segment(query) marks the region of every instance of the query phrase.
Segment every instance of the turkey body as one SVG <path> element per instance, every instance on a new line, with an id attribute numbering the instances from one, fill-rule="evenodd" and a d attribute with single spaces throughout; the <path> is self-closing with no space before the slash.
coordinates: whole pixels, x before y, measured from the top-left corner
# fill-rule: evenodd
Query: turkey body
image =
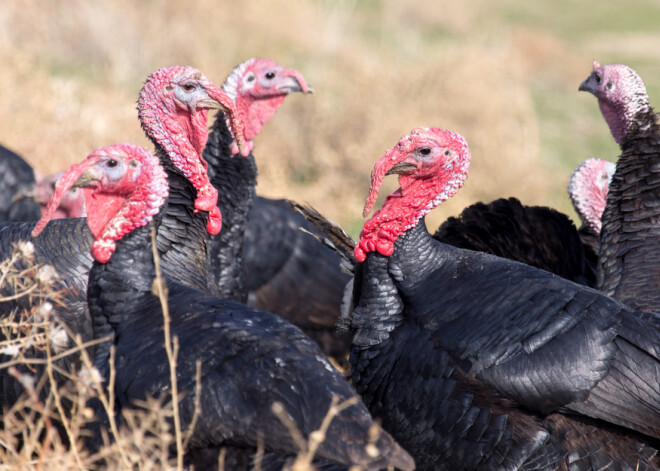
<path id="1" fill-rule="evenodd" d="M 330 364 L 316 344 L 296 328 L 279 317 L 229 300 L 221 300 L 173 283 L 168 283 L 172 335 L 177 337 L 180 345 L 177 366 L 177 388 L 184 398 L 179 404 L 183 430 L 193 421 L 195 389 L 201 387 L 200 413 L 190 445 L 190 449 L 236 444 L 246 447 L 256 447 L 259 436 L 268 451 L 295 456 L 297 448 L 287 429 L 271 410 L 274 401 L 280 402 L 305 438 L 320 426 L 334 394 L 343 401 L 355 396 L 353 390 Z M 145 276 L 144 267 L 132 277 L 123 270 L 120 276 L 112 270 L 122 256 L 119 246 L 111 262 L 103 269 L 94 268 L 90 277 L 89 300 L 100 337 L 107 332 L 97 319 L 118 319 L 130 304 L 131 315 L 124 315 L 121 323 L 113 327 L 116 352 L 116 369 L 115 390 L 121 408 L 150 396 L 159 396 L 170 391 L 169 367 L 163 343 L 162 317 L 159 300 L 151 293 L 152 278 Z M 319 453 L 320 458 L 334 462 L 360 462 L 358 447 L 354 443 L 357 436 L 366 437 L 372 421 L 364 405 L 358 402 L 334 420 Z M 195 360 L 202 361 L 201 384 L 195 382 Z M 384 449 L 393 447 L 391 439 L 384 434 L 378 444 Z M 388 465 L 386 460 L 369 468 L 375 469 Z M 107 372 L 106 362 L 99 362 L 99 369 Z M 131 262 L 136 269 L 135 257 L 131 255 Z"/>
<path id="2" fill-rule="evenodd" d="M 187 430 L 195 418 L 195 391 L 201 387 L 199 416 L 189 446 L 191 450 L 235 444 L 252 450 L 261 441 L 267 450 L 286 455 L 297 455 L 298 447 L 284 423 L 278 419 L 271 406 L 278 401 L 289 418 L 306 438 L 320 426 L 334 396 L 342 401 L 353 399 L 356 404 L 339 411 L 318 451 L 318 458 L 341 464 L 362 464 L 369 470 L 391 465 L 407 469 L 415 468 L 411 458 L 384 431 L 373 443 L 379 453 L 368 453 L 369 431 L 374 424 L 367 410 L 341 375 L 332 367 L 319 348 L 297 328 L 276 315 L 229 300 L 220 299 L 168 280 L 166 294 L 172 337 L 178 338 L 177 382 L 182 430 Z M 112 341 L 101 344 L 95 355 L 95 365 L 106 379 L 110 381 L 110 345 L 115 347 L 114 390 L 119 408 L 135 406 L 148 397 L 162 397 L 170 393 L 170 368 L 163 340 L 164 336 L 162 304 L 152 291 L 155 272 L 148 221 L 168 194 L 165 179 L 155 159 L 139 148 L 124 145 L 126 156 L 142 159 L 142 167 L 114 164 L 106 181 L 98 169 L 108 170 L 107 148 L 97 150 L 89 158 L 102 158 L 82 177 L 102 182 L 116 180 L 123 192 L 127 182 L 138 187 L 116 214 L 106 214 L 92 249 L 95 260 L 89 278 L 88 299 L 96 339 L 112 336 Z M 90 213 L 101 198 L 114 195 L 101 184 L 100 197 L 86 200 Z M 195 375 L 197 361 L 201 364 L 201 382 L 197 383 Z M 107 249 L 106 240 L 112 240 L 110 254 Z"/>
<path id="3" fill-rule="evenodd" d="M 502 198 L 486 204 L 479 202 L 464 209 L 458 217 L 451 217 L 441 224 L 433 236 L 437 240 L 456 247 L 488 253 L 524 263 L 556 274 L 566 279 L 589 286 L 594 286 L 596 282 L 596 272 L 597 254 L 589 245 L 585 244 L 574 224 L 566 215 L 548 207 L 522 205 L 516 198 Z"/>
<path id="4" fill-rule="evenodd" d="M 352 316 L 352 326 L 365 326 L 356 329 L 351 355 L 354 384 L 374 416 L 383 420 L 383 427 L 411 452 L 422 470 L 435 466 L 499 469 L 526 469 L 526 461 L 546 463 L 538 469 L 559 469 L 571 447 L 563 443 L 542 420 L 552 410 L 568 409 L 658 436 L 657 393 L 645 388 L 658 373 L 658 332 L 630 314 L 625 307 L 595 292 L 522 264 L 437 243 L 421 223 L 398 239 L 393 256 L 370 255 L 361 273 L 361 298 Z M 617 387 L 624 383 L 647 393 L 629 403 Z M 615 438 L 631 450 L 647 446 L 621 434 Z M 635 469 L 634 453 L 612 469 Z M 411 256 L 424 252 L 423 261 Z M 605 449 L 606 456 L 619 456 Z"/>
<path id="5" fill-rule="evenodd" d="M 326 354 L 341 356 L 346 354 L 349 340 L 335 331 L 344 289 L 350 278 L 341 268 L 341 257 L 300 230 L 300 227 L 317 234 L 316 229 L 290 207 L 285 201 L 256 197 L 255 192 L 257 173 L 256 163 L 252 154 L 246 157 L 232 154 L 231 149 L 232 136 L 227 129 L 224 114 L 220 112 L 216 118 L 203 156 L 209 164 L 208 170 L 210 182 L 218 189 L 223 218 L 223 228 L 220 234 L 209 239 L 209 256 L 212 269 L 215 273 L 219 296 L 243 302 L 278 314 L 301 328 L 321 345 Z"/>
<path id="6" fill-rule="evenodd" d="M 660 128 L 658 116 L 650 105 L 647 91 L 641 78 L 635 71 L 622 64 L 602 65 L 594 61 L 592 74 L 580 85 L 579 90 L 591 92 L 597 98 L 601 112 L 622 152 L 610 185 L 605 208 L 603 213 L 598 264 L 598 287 L 607 294 L 637 309 L 660 312 L 660 291 L 657 284 L 660 279 L 659 229 L 660 215 Z"/>
<path id="7" fill-rule="evenodd" d="M 247 226 L 243 254 L 245 266 L 248 295 L 248 304 L 277 313 L 299 327 L 320 345 L 327 355 L 340 358 L 346 355 L 351 339 L 335 330 L 345 288 L 351 277 L 341 269 L 341 260 L 336 253 L 323 245 L 304 231 L 320 235 L 306 219 L 292 209 L 287 201 L 257 197 Z"/>
<path id="8" fill-rule="evenodd" d="M 14 198 L 29 191 L 35 185 L 35 175 L 31 166 L 20 156 L 14 152 L 0 145 L 0 221 L 25 221 L 38 220 L 41 214 L 39 205 L 30 199 L 24 198 L 14 200 Z"/>
<path id="9" fill-rule="evenodd" d="M 601 239 L 601 251 L 599 255 L 599 287 L 607 294 L 633 307 L 646 310 L 660 311 L 660 291 L 657 287 L 660 276 L 660 245 L 660 205 L 660 129 L 655 111 L 637 117 L 635 128 L 621 145 L 622 153 L 617 163 L 616 171 L 612 179 L 603 216 Z"/>

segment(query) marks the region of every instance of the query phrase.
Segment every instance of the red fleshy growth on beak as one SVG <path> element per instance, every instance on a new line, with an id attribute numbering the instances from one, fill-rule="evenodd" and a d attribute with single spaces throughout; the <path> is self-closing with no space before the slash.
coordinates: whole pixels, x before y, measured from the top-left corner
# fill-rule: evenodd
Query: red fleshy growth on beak
<path id="1" fill-rule="evenodd" d="M 219 87 L 212 86 L 207 86 L 207 91 L 210 97 L 219 102 L 224 109 L 225 112 L 229 114 L 233 134 L 235 137 L 237 145 L 241 155 L 245 156 L 249 155 L 250 151 L 247 147 L 244 136 L 244 125 L 239 116 L 234 101 Z"/>
<path id="2" fill-rule="evenodd" d="M 42 216 L 31 233 L 32 237 L 37 237 L 53 217 L 55 212 L 58 208 L 62 199 L 66 193 L 87 170 L 99 160 L 99 158 L 89 157 L 85 161 L 72 165 L 58 181 L 54 192 L 47 206 L 42 212 Z"/>
<path id="3" fill-rule="evenodd" d="M 378 196 L 378 193 L 383 181 L 384 177 L 391 168 L 398 162 L 396 153 L 397 147 L 386 153 L 375 165 L 371 174 L 371 180 L 369 193 L 363 211 L 363 217 L 367 217 L 374 205 Z"/>

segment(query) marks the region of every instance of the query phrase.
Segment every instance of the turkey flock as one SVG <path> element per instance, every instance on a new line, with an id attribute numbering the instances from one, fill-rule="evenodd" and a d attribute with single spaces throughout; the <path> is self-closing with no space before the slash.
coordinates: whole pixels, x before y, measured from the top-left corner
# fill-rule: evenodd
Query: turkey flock
<path id="1" fill-rule="evenodd" d="M 220 88 L 197 69 L 183 65 L 156 70 L 146 79 L 137 101 L 138 118 L 153 150 L 124 143 L 101 147 L 60 174 L 41 179 L 19 155 L 0 146 L 0 260 L 11 258 L 20 240 L 33 244 L 33 262 L 54 267 L 62 294 L 51 321 L 65 327 L 56 345 L 61 351 L 85 344 L 111 407 L 95 396 L 86 401 L 89 420 L 79 443 L 68 443 L 92 455 L 125 426 L 124 410 L 144 408 L 148 398 L 176 402 L 169 426 L 190 432 L 184 443 L 176 443 L 186 469 L 455 470 L 660 470 L 660 240 L 660 126 L 641 78 L 629 66 L 597 64 L 578 89 L 593 94 L 621 152 L 616 165 L 596 158 L 585 161 L 571 176 L 568 191 L 583 226 L 577 228 L 568 216 L 548 207 L 526 206 L 514 197 L 474 204 L 429 233 L 424 216 L 463 187 L 472 160 L 467 140 L 455 131 L 427 126 L 412 129 L 375 163 L 363 216 L 370 215 L 385 177 L 396 174 L 400 186 L 366 222 L 357 242 L 311 207 L 257 196 L 254 139 L 291 92 L 311 93 L 303 74 L 266 59 L 252 58 L 235 67 Z M 26 396 L 24 375 L 46 376 L 46 351 L 33 347 L 27 356 L 34 361 L 16 365 L 9 349 L 0 353 L 0 385 L 1 419 Z M 77 355 L 48 356 L 58 373 L 39 391 L 43 398 L 72 381 L 84 367 Z M 5 321 L 25 315 L 30 303 L 16 295 L 16 285 L 0 285 L 0 314 Z M 301 440 L 309 445 L 311 466 L 300 468 Z M 63 440 L 71 439 L 65 425 L 56 424 Z M 17 270 L 27 269 L 27 260 L 15 258 Z M 171 343 L 176 344 L 176 365 L 171 360 Z M 209 132 L 208 112 L 216 113 Z M 93 467 L 105 468 L 100 457 Z"/>

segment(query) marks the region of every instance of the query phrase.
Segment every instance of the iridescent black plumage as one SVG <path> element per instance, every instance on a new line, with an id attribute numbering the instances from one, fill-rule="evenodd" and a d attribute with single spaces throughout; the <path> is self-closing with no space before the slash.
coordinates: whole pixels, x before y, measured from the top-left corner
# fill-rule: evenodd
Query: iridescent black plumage
<path id="1" fill-rule="evenodd" d="M 394 254 L 388 258 L 371 253 L 356 275 L 357 306 L 349 318 L 354 337 L 351 358 L 354 384 L 375 417 L 383 418 L 383 426 L 409 450 L 422 468 L 432 466 L 444 469 L 487 467 L 491 469 L 528 469 L 524 463 L 541 461 L 545 465 L 532 469 L 559 469 L 568 459 L 575 443 L 555 433 L 545 414 L 558 410 L 569 410 L 629 427 L 658 438 L 660 431 L 660 398 L 650 385 L 660 377 L 660 333 L 621 305 L 599 293 L 528 266 L 481 253 L 458 249 L 433 240 L 422 223 L 397 239 Z M 611 451 L 596 441 L 592 450 L 614 459 L 617 447 L 630 452 L 610 469 L 635 469 L 636 459 L 646 459 L 631 452 L 653 440 L 626 438 L 627 431 L 611 432 Z M 651 325 L 659 325 L 658 319 L 649 315 Z M 577 430 L 566 416 L 568 430 Z M 467 467 L 466 455 L 475 461 Z"/>
<path id="2" fill-rule="evenodd" d="M 566 279 L 590 286 L 594 286 L 596 281 L 596 267 L 597 255 L 590 246 L 583 243 L 580 234 L 571 220 L 565 215 L 551 208 L 538 206 L 524 206 L 515 198 L 495 200 L 487 204 L 477 203 L 464 209 L 458 217 L 451 217 L 441 224 L 433 236 L 437 240 L 456 247 L 484 252 L 528 264 L 556 274 Z"/>
<path id="3" fill-rule="evenodd" d="M 616 170 L 611 182 L 603 218 L 601 237 L 601 251 L 599 255 L 599 287 L 606 293 L 631 306 L 646 310 L 660 310 L 660 291 L 657 287 L 660 280 L 660 207 L 660 130 L 657 114 L 652 109 L 635 117 L 635 125 L 621 145 L 622 153 L 618 160 Z"/>
<path id="4" fill-rule="evenodd" d="M 290 208 L 286 201 L 255 197 L 257 170 L 253 154 L 246 157 L 231 154 L 232 137 L 226 127 L 224 114 L 219 112 L 215 120 L 203 155 L 209 163 L 208 171 L 210 180 L 219 192 L 219 203 L 223 216 L 222 232 L 209 240 L 209 255 L 221 297 L 237 300 L 278 314 L 301 328 L 321 345 L 326 354 L 343 356 L 347 349 L 347 339 L 334 332 L 344 288 L 350 277 L 341 270 L 339 256 L 301 231 L 300 227 L 315 233 L 314 227 Z"/>

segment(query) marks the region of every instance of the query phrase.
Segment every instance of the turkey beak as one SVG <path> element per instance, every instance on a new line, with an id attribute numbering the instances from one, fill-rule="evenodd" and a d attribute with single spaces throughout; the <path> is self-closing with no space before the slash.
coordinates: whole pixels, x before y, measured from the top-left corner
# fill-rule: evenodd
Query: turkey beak
<path id="1" fill-rule="evenodd" d="M 92 186 L 94 182 L 98 182 L 98 177 L 94 176 L 92 172 L 88 170 L 81 175 L 71 186 L 71 188 L 82 188 Z"/>
<path id="2" fill-rule="evenodd" d="M 215 103 L 215 108 L 219 109 L 228 115 L 231 126 L 231 131 L 235 138 L 238 149 L 241 155 L 248 156 L 250 152 L 244 138 L 244 127 L 243 123 L 239 117 L 234 101 L 219 87 L 210 84 L 206 89 L 210 99 Z"/>
<path id="3" fill-rule="evenodd" d="M 594 74 L 591 74 L 588 78 L 581 83 L 578 89 L 578 91 L 586 91 L 590 93 L 595 94 L 595 88 L 594 81 L 595 83 Z"/>
<path id="4" fill-rule="evenodd" d="M 225 112 L 228 111 L 228 110 L 215 100 L 208 98 L 210 99 L 198 100 L 197 104 L 199 108 L 208 109 L 219 109 Z"/>
<path id="5" fill-rule="evenodd" d="M 223 102 L 216 97 L 212 91 L 207 90 L 206 97 L 197 101 L 197 106 L 198 108 L 214 110 L 217 109 L 221 110 L 224 112 L 231 112 Z"/>
<path id="6" fill-rule="evenodd" d="M 276 88 L 278 91 L 282 91 L 286 93 L 298 92 L 314 94 L 314 91 L 307 83 L 303 76 L 297 70 L 289 69 L 282 72 L 283 79 Z"/>
<path id="7" fill-rule="evenodd" d="M 407 162 L 399 162 L 392 167 L 387 171 L 385 175 L 403 174 L 410 173 L 408 172 L 417 168 L 415 165 Z"/>

